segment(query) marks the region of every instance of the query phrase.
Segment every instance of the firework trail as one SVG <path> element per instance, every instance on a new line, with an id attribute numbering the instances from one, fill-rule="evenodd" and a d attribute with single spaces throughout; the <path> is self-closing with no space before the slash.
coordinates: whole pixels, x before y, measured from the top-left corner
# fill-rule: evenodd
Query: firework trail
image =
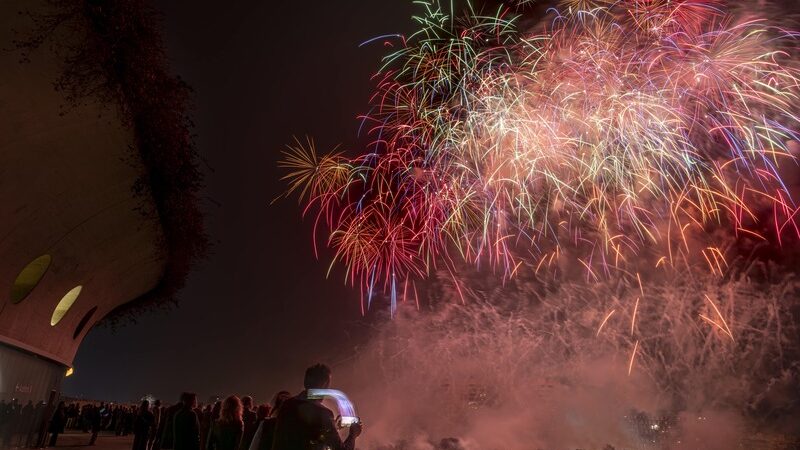
<path id="1" fill-rule="evenodd" d="M 414 18 L 420 29 L 408 37 L 387 37 L 391 49 L 374 79 L 376 84 L 370 112 L 361 119 L 373 142 L 355 158 L 342 153 L 319 155 L 310 143 L 291 146 L 282 161 L 290 191 L 298 194 L 334 253 L 333 262 L 345 266 L 347 281 L 361 288 L 364 308 L 378 291 L 390 294 L 393 313 L 399 298 L 414 297 L 417 281 L 442 267 L 454 274 L 457 260 L 489 267 L 507 281 L 520 270 L 555 273 L 579 266 L 587 282 L 620 275 L 639 282 L 637 274 L 700 261 L 713 275 L 724 275 L 730 237 L 781 245 L 799 235 L 797 205 L 784 179 L 787 170 L 796 170 L 800 77 L 795 34 L 756 17 L 739 18 L 716 0 L 679 1 L 657 0 L 603 1 L 565 0 L 539 23 L 522 29 L 516 9 L 502 8 L 489 14 L 470 7 L 461 16 L 448 12 L 435 1 L 421 2 L 425 12 Z M 735 339 L 718 310 L 702 319 Z"/>

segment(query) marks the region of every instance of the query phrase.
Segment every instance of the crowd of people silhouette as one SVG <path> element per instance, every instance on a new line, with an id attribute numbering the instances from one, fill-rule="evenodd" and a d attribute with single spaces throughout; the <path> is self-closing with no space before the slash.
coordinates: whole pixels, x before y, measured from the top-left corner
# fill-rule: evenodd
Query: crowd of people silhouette
<path id="1" fill-rule="evenodd" d="M 34 405 L 32 400 L 23 406 L 15 399 L 10 402 L 0 401 L 0 445 L 3 449 L 20 448 L 55 447 L 58 442 L 59 435 L 68 430 L 79 430 L 90 435 L 88 445 L 95 445 L 100 431 L 111 432 L 118 436 L 133 435 L 132 450 L 354 450 L 356 438 L 362 433 L 362 423 L 351 424 L 345 440 L 341 438 L 334 412 L 323 405 L 321 399 L 308 397 L 308 389 L 328 389 L 331 382 L 331 371 L 325 364 L 315 364 L 306 370 L 304 378 L 304 390 L 295 396 L 284 390 L 277 392 L 270 403 L 256 405 L 252 397 L 232 395 L 222 400 L 199 405 L 196 393 L 184 392 L 175 404 L 167 405 L 158 400 L 143 400 L 137 405 L 85 402 L 59 402 L 54 408 L 43 402 Z"/>

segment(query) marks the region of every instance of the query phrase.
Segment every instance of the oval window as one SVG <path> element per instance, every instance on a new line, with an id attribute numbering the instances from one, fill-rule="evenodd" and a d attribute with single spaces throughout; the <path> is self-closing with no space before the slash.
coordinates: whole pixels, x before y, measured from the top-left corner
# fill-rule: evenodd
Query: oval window
<path id="1" fill-rule="evenodd" d="M 51 255 L 45 254 L 35 259 L 25 266 L 15 279 L 11 289 L 11 302 L 15 304 L 19 303 L 27 297 L 30 293 L 38 284 L 46 272 L 52 260 Z"/>
<path id="2" fill-rule="evenodd" d="M 51 326 L 55 326 L 67 313 L 77 299 L 81 292 L 82 286 L 79 285 L 74 288 L 65 294 L 56 306 L 51 318 Z"/>
<path id="3" fill-rule="evenodd" d="M 88 311 L 81 320 L 78 325 L 73 335 L 73 339 L 76 339 L 80 334 L 88 323 L 91 318 L 98 308 L 99 307 L 95 306 Z"/>

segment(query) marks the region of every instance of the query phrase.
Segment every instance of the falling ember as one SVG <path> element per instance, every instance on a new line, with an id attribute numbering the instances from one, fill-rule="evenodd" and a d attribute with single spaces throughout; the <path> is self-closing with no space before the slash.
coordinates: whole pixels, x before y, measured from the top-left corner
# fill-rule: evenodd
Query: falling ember
<path id="1" fill-rule="evenodd" d="M 630 376 L 632 372 L 634 361 L 637 353 L 639 341 L 637 340 L 635 343 L 633 350 L 631 354 L 630 361 L 629 360 L 628 375 Z"/>
<path id="2" fill-rule="evenodd" d="M 638 271 L 636 274 L 636 277 L 639 289 L 641 296 L 644 296 L 644 291 L 641 279 L 640 273 Z M 637 297 L 637 304 L 638 306 L 638 301 L 639 299 Z"/>
<path id="3" fill-rule="evenodd" d="M 632 316 L 631 323 L 630 332 L 631 336 L 633 336 L 635 327 L 636 320 L 636 316 L 638 309 L 640 297 L 637 297 L 635 303 Z"/>
<path id="4" fill-rule="evenodd" d="M 598 337 L 600 333 L 607 322 L 612 315 L 614 314 L 615 310 L 611 310 L 605 317 L 600 325 L 597 330 L 596 335 Z"/>
<path id="5" fill-rule="evenodd" d="M 722 323 L 721 327 L 717 322 L 712 320 L 705 316 L 701 315 L 700 317 L 716 326 L 722 331 L 733 341 L 735 341 L 733 334 L 727 323 L 727 322 L 719 310 L 716 305 L 707 294 L 704 294 L 705 299 L 709 302 L 719 318 Z"/>

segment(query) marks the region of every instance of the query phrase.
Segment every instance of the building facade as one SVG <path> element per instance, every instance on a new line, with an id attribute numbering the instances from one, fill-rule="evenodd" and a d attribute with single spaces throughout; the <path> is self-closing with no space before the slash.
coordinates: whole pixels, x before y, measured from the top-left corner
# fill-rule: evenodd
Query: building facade
<path id="1" fill-rule="evenodd" d="M 58 390 L 85 335 L 94 325 L 128 305 L 159 300 L 175 291 L 188 270 L 189 261 L 197 255 L 197 245 L 179 255 L 171 241 L 176 232 L 171 226 L 179 219 L 164 213 L 165 195 L 197 216 L 192 190 L 180 194 L 172 185 L 151 190 L 151 184 L 171 175 L 153 152 L 147 152 L 144 136 L 155 142 L 158 137 L 137 114 L 146 109 L 125 102 L 125 86 L 106 76 L 102 69 L 107 65 L 102 36 L 92 36 L 97 20 L 114 21 L 125 11 L 87 9 L 104 2 L 0 1 L 0 206 L 0 402 L 20 404 L 46 402 L 52 390 Z M 93 88 L 75 95 L 64 73 L 83 73 L 92 57 L 97 59 L 97 86 L 105 86 L 118 95 Z M 64 29 L 48 29 L 48 21 L 58 13 L 67 18 Z M 113 7 L 141 8 L 142 1 L 105 2 Z M 95 48 L 97 53 L 78 61 L 69 53 Z M 178 122 L 177 129 L 186 124 L 183 110 L 170 111 Z M 157 48 L 133 52 L 136 57 L 164 50 Z M 93 85 L 87 80 L 78 80 L 79 87 Z M 114 26 L 105 28 L 124 33 L 126 29 Z M 108 52 L 116 57 L 127 52 Z M 175 177 L 197 176 L 178 173 Z M 184 156 L 191 162 L 192 152 Z M 168 135 L 162 142 L 171 143 Z"/>

